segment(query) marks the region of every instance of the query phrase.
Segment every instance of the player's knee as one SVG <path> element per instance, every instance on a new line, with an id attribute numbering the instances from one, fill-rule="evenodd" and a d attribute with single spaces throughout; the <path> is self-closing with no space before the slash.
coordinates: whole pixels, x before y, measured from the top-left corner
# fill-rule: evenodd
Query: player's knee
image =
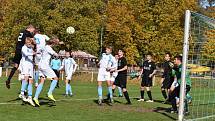
<path id="1" fill-rule="evenodd" d="M 128 90 L 125 88 L 122 89 L 124 93 L 125 92 Z"/>
<path id="2" fill-rule="evenodd" d="M 150 87 L 146 87 L 146 90 L 149 91 L 150 91 Z"/>
<path id="3" fill-rule="evenodd" d="M 144 86 L 141 86 L 140 89 L 142 91 L 144 91 Z"/>

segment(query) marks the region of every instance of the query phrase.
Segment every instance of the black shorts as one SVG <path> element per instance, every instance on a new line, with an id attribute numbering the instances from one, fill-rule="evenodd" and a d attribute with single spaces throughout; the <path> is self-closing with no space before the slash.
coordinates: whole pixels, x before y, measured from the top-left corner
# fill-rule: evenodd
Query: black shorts
<path id="1" fill-rule="evenodd" d="M 13 62 L 17 64 L 20 64 L 20 61 L 22 57 L 21 50 L 20 49 L 16 49 L 14 59 L 13 57 Z"/>
<path id="2" fill-rule="evenodd" d="M 141 87 L 151 87 L 152 85 L 152 78 L 146 77 L 144 77 L 142 78 Z"/>
<path id="3" fill-rule="evenodd" d="M 114 86 L 115 85 L 122 88 L 122 89 L 125 88 L 126 88 L 127 82 L 127 74 L 118 74 L 114 82 Z"/>
<path id="4" fill-rule="evenodd" d="M 174 77 L 164 77 L 164 82 L 163 80 L 161 88 L 166 89 L 170 89 L 172 84 L 174 80 Z"/>
<path id="5" fill-rule="evenodd" d="M 60 72 L 57 70 L 53 69 L 53 70 L 58 78 L 60 77 Z"/>

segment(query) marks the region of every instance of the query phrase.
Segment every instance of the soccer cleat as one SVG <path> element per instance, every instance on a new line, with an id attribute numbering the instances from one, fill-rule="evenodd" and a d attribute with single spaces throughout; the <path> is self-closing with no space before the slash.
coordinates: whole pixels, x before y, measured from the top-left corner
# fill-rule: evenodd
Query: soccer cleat
<path id="1" fill-rule="evenodd" d="M 149 100 L 145 102 L 150 102 L 150 103 L 155 101 L 152 100 Z"/>
<path id="2" fill-rule="evenodd" d="M 71 92 L 69 96 L 72 97 L 73 95 Z"/>
<path id="3" fill-rule="evenodd" d="M 6 86 L 9 90 L 10 88 L 10 81 L 8 80 L 6 80 Z"/>
<path id="4" fill-rule="evenodd" d="M 118 97 L 123 97 L 123 95 L 119 95 Z"/>
<path id="5" fill-rule="evenodd" d="M 25 102 L 27 102 L 27 99 L 24 94 L 19 94 L 19 98 L 23 100 Z"/>
<path id="6" fill-rule="evenodd" d="M 31 97 L 29 97 L 27 101 L 29 103 L 34 107 L 35 107 L 35 105 Z"/>
<path id="7" fill-rule="evenodd" d="M 114 102 L 113 98 L 110 98 L 110 103 L 114 103 Z"/>
<path id="8" fill-rule="evenodd" d="M 37 106 L 40 106 L 39 101 L 38 99 L 34 97 L 33 99 Z"/>
<path id="9" fill-rule="evenodd" d="M 52 100 L 52 101 L 56 101 L 53 96 L 54 95 L 48 95 L 48 98 Z"/>
<path id="10" fill-rule="evenodd" d="M 141 102 L 146 101 L 143 99 L 140 99 L 136 101 Z"/>
<path id="11" fill-rule="evenodd" d="M 99 99 L 98 102 L 99 105 L 102 105 L 102 99 Z"/>

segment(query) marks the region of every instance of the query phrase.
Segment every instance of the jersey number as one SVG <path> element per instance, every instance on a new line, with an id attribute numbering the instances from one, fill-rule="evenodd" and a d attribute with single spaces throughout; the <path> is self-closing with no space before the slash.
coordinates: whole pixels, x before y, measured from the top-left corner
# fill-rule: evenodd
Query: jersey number
<path id="1" fill-rule="evenodd" d="M 18 41 L 22 41 L 23 33 L 20 33 L 18 39 Z"/>
<path id="2" fill-rule="evenodd" d="M 40 44 L 39 38 L 35 38 L 36 44 Z"/>

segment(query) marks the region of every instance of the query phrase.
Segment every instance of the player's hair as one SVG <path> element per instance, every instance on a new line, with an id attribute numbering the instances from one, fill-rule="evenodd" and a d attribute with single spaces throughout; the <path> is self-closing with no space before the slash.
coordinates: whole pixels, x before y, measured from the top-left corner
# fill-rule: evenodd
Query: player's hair
<path id="1" fill-rule="evenodd" d="M 112 48 L 114 47 L 110 46 L 105 47 L 109 49 L 112 51 L 114 49 Z"/>
<path id="2" fill-rule="evenodd" d="M 30 41 L 32 43 L 33 42 L 32 38 L 28 37 L 27 36 L 25 42 Z"/>
<path id="3" fill-rule="evenodd" d="M 149 52 L 145 55 L 149 55 L 151 56 L 154 55 L 150 52 Z"/>
<path id="4" fill-rule="evenodd" d="M 169 55 L 170 59 L 172 56 L 170 52 L 166 52 L 165 55 Z"/>
<path id="5" fill-rule="evenodd" d="M 35 28 L 35 27 L 31 24 L 27 26 L 26 29 Z"/>
<path id="6" fill-rule="evenodd" d="M 182 56 L 180 55 L 176 55 L 174 58 L 181 61 L 182 63 Z"/>

